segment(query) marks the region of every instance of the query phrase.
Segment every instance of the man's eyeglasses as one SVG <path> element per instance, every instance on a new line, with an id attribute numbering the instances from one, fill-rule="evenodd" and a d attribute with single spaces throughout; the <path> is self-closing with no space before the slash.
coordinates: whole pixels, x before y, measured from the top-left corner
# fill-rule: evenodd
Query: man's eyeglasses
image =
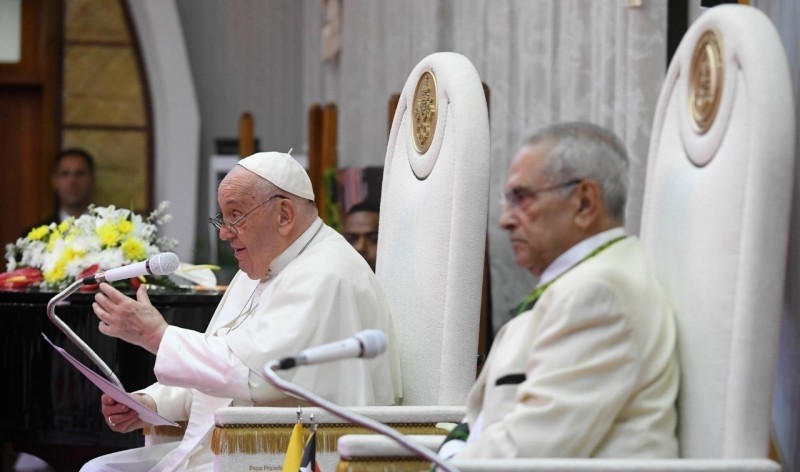
<path id="1" fill-rule="evenodd" d="M 532 189 L 521 187 L 516 187 L 504 192 L 502 200 L 502 204 L 505 209 L 507 207 L 513 209 L 519 208 L 525 209 L 528 205 L 532 198 L 538 194 L 563 188 L 579 184 L 584 179 L 574 179 L 569 181 L 544 188 Z"/>
<path id="2" fill-rule="evenodd" d="M 214 217 L 209 219 L 209 223 L 211 224 L 220 230 L 225 227 L 235 234 L 238 234 L 237 225 L 241 224 L 246 218 L 256 210 L 276 198 L 284 199 L 288 199 L 288 197 L 281 195 L 273 195 L 237 219 L 233 222 L 228 222 L 223 219 L 221 211 Z"/>

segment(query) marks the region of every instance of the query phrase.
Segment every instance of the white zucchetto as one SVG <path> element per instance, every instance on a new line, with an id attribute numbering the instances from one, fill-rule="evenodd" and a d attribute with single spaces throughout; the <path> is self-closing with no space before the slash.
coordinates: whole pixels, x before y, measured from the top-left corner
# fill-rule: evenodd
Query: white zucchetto
<path id="1" fill-rule="evenodd" d="M 314 200 L 313 188 L 307 172 L 296 160 L 287 153 L 273 152 L 260 152 L 239 160 L 237 164 L 265 179 L 284 191 L 305 199 Z"/>

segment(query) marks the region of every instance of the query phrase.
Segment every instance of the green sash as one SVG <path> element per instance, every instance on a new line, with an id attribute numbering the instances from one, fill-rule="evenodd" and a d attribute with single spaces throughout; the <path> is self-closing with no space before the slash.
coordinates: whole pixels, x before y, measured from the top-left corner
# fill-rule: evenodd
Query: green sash
<path id="1" fill-rule="evenodd" d="M 516 310 L 515 316 L 531 309 L 547 288 L 562 276 L 583 262 L 595 256 L 615 243 L 623 239 L 627 238 L 627 236 L 621 236 L 605 243 L 595 249 L 585 257 L 568 269 L 553 279 L 546 283 L 536 287 L 519 305 Z"/>

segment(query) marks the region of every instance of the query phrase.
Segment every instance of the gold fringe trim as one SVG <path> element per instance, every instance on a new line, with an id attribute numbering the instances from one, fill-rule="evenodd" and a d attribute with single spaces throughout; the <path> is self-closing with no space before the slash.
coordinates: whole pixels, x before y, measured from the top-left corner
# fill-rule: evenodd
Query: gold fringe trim
<path id="1" fill-rule="evenodd" d="M 274 454 L 284 454 L 287 449 L 293 424 L 278 425 L 216 426 L 213 431 L 211 448 L 215 455 L 236 453 L 255 454 L 265 453 Z M 316 452 L 336 452 L 339 437 L 350 434 L 372 434 L 372 431 L 362 427 L 349 424 L 317 424 Z M 405 435 L 440 435 L 447 434 L 446 430 L 439 428 L 434 424 L 404 424 L 387 424 Z M 306 438 L 310 435 L 310 431 L 306 428 Z"/>
<path id="2" fill-rule="evenodd" d="M 155 435 L 171 437 L 181 437 L 184 435 L 188 422 L 186 421 L 180 421 L 176 423 L 178 423 L 179 427 L 176 427 L 167 425 L 151 426 L 147 426 L 143 428 L 143 435 Z"/>
<path id="3" fill-rule="evenodd" d="M 416 459 L 398 458 L 383 457 L 381 458 L 366 458 L 353 461 L 340 460 L 337 466 L 336 472 L 374 472 L 378 471 L 389 472 L 428 472 L 430 469 L 430 462 Z"/>

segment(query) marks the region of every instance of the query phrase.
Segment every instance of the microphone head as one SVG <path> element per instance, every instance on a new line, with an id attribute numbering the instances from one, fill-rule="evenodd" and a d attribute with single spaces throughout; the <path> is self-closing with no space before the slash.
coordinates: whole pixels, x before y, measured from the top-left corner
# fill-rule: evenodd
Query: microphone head
<path id="1" fill-rule="evenodd" d="M 376 357 L 384 352 L 389 344 L 386 336 L 382 331 L 375 329 L 369 329 L 358 332 L 355 336 L 360 342 L 362 349 L 362 353 L 361 358 L 372 358 Z"/>
<path id="2" fill-rule="evenodd" d="M 167 275 L 172 273 L 178 269 L 181 264 L 177 255 L 171 252 L 164 252 L 151 257 L 148 261 L 148 266 L 152 275 Z"/>

